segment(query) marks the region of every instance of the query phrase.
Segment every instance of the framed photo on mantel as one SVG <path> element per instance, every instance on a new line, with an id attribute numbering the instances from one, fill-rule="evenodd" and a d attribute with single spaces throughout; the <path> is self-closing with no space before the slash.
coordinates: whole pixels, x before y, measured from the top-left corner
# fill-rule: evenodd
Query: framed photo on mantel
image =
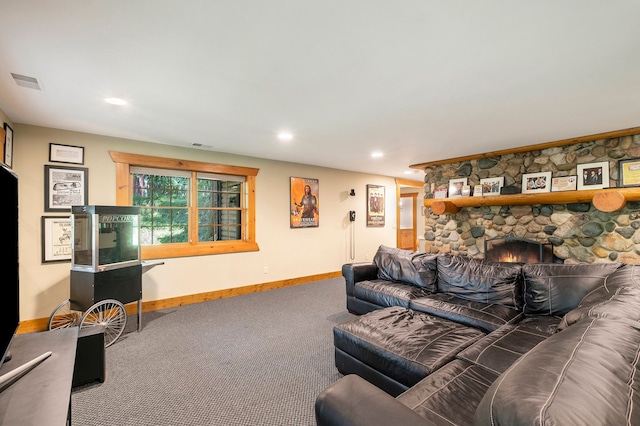
<path id="1" fill-rule="evenodd" d="M 487 178 L 480 179 L 480 183 L 482 186 L 482 195 L 487 196 L 500 195 L 500 190 L 504 185 L 504 175 L 499 177 Z"/>
<path id="2" fill-rule="evenodd" d="M 532 193 L 549 192 L 551 189 L 552 172 L 548 171 L 549 172 L 542 172 L 523 174 L 522 179 L 522 193 L 529 194 L 527 193 Z"/>
<path id="3" fill-rule="evenodd" d="M 621 160 L 618 162 L 619 172 L 619 187 L 625 187 L 640 186 L 640 159 L 636 158 L 632 159 Z"/>
<path id="4" fill-rule="evenodd" d="M 586 190 L 609 188 L 609 165 L 608 161 L 594 163 L 582 164 L 577 165 L 577 173 L 578 179 L 577 184 L 578 190 Z"/>

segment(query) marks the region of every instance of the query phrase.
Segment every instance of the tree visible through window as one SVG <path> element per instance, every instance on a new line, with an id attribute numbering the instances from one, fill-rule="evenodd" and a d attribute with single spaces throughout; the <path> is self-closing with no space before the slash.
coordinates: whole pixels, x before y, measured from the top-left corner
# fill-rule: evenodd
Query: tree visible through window
<path id="1" fill-rule="evenodd" d="M 188 242 L 189 238 L 188 230 L 189 226 L 188 214 L 189 200 L 189 178 L 183 177 L 167 176 L 156 174 L 133 173 L 134 190 L 133 197 L 133 205 L 141 207 L 140 230 L 141 245 L 162 244 L 184 242 Z"/>
<path id="2" fill-rule="evenodd" d="M 117 166 L 117 205 L 138 205 L 141 209 L 141 238 L 143 259 L 259 250 L 255 240 L 255 177 L 259 169 L 230 166 L 121 153 L 111 152 L 112 157 Z"/>

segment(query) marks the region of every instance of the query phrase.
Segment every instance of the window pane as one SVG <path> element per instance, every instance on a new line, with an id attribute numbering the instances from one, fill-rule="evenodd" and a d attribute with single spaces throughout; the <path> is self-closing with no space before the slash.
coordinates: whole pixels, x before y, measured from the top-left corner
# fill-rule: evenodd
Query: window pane
<path id="1" fill-rule="evenodd" d="M 214 227 L 208 226 L 199 226 L 198 235 L 198 240 L 201 241 L 214 241 L 213 228 Z"/>
<path id="2" fill-rule="evenodd" d="M 134 173 L 133 178 L 134 184 L 133 205 L 141 206 L 141 245 L 176 243 L 188 241 L 188 223 L 189 179 L 184 177 L 169 176 Z"/>
<path id="3" fill-rule="evenodd" d="M 172 228 L 171 241 L 169 241 L 173 243 L 186 242 L 188 241 L 188 228 L 187 224 L 182 226 L 175 226 Z"/>
<path id="4" fill-rule="evenodd" d="M 170 191 L 165 189 L 155 189 L 152 193 L 152 201 L 154 206 L 164 206 L 166 207 L 171 206 L 171 202 Z"/>
<path id="5" fill-rule="evenodd" d="M 204 190 L 211 191 L 212 187 L 212 181 L 209 179 L 197 179 L 198 190 Z"/>
<path id="6" fill-rule="evenodd" d="M 171 177 L 170 183 L 171 187 L 176 189 L 183 190 L 188 190 L 188 180 L 187 178 L 179 177 Z"/>
<path id="7" fill-rule="evenodd" d="M 208 225 L 212 224 L 212 211 L 210 210 L 204 210 L 200 209 L 198 215 L 198 223 L 201 225 Z"/>
<path id="8" fill-rule="evenodd" d="M 153 237 L 152 244 L 163 244 L 169 242 L 170 242 L 170 228 L 168 227 L 156 227 L 152 228 L 152 233 Z"/>
<path id="9" fill-rule="evenodd" d="M 228 181 L 230 182 L 226 182 L 226 186 L 225 190 L 228 192 L 232 192 L 239 193 L 241 189 L 242 183 L 240 182 L 236 182 Z"/>
<path id="10" fill-rule="evenodd" d="M 152 188 L 165 188 L 169 186 L 168 183 L 169 177 L 158 176 L 156 175 L 151 175 L 151 184 Z"/>
<path id="11" fill-rule="evenodd" d="M 174 225 L 182 224 L 183 225 L 187 225 L 188 223 L 188 209 L 172 209 L 172 214 L 173 218 L 172 223 Z"/>
<path id="12" fill-rule="evenodd" d="M 199 191 L 198 194 L 198 207 L 211 207 L 212 205 L 212 196 L 211 192 Z"/>
<path id="13" fill-rule="evenodd" d="M 219 226 L 217 229 L 217 238 L 215 239 L 222 240 L 237 240 L 241 239 L 241 228 L 238 226 Z"/>
<path id="14" fill-rule="evenodd" d="M 182 190 L 176 190 L 172 191 L 172 197 L 170 203 L 171 206 L 178 207 L 186 207 L 188 204 L 188 191 Z"/>
<path id="15" fill-rule="evenodd" d="M 240 207 L 240 198 L 239 194 L 230 194 L 229 197 L 228 207 Z"/>
<path id="16" fill-rule="evenodd" d="M 152 226 L 157 227 L 167 227 L 171 225 L 171 209 L 167 208 L 154 208 L 152 212 Z"/>
<path id="17" fill-rule="evenodd" d="M 140 239 L 141 245 L 149 245 L 153 244 L 152 235 L 153 234 L 152 227 L 148 226 L 142 226 L 140 229 Z"/>
<path id="18" fill-rule="evenodd" d="M 230 210 L 232 211 L 227 211 L 227 223 L 232 224 L 241 224 L 241 212 L 237 210 Z"/>

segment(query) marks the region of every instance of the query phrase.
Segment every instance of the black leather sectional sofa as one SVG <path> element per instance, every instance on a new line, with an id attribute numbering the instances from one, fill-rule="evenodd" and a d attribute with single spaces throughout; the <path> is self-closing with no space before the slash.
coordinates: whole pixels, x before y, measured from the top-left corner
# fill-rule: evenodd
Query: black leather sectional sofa
<path id="1" fill-rule="evenodd" d="M 361 316 L 334 328 L 335 360 L 337 368 L 345 376 L 318 396 L 315 406 L 317 425 L 509 425 L 640 425 L 640 266 L 615 263 L 581 264 L 522 264 L 487 262 L 462 256 L 420 254 L 381 246 L 372 263 L 347 264 L 343 266 L 349 310 Z"/>

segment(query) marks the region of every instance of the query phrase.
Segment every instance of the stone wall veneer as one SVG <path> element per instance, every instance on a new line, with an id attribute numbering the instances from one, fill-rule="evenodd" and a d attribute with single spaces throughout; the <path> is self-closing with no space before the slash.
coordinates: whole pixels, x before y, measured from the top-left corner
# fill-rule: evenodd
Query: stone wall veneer
<path id="1" fill-rule="evenodd" d="M 640 264 L 640 202 L 628 202 L 623 209 L 610 213 L 598 211 L 589 203 L 558 205 L 536 205 L 464 208 L 456 214 L 430 215 L 425 216 L 425 250 L 432 253 L 443 252 L 468 255 L 477 258 L 484 257 L 484 239 L 509 236 L 553 243 L 555 255 L 568 263 L 620 262 Z M 610 187 L 618 186 L 618 160 L 640 157 L 640 134 L 592 141 L 540 150 L 429 167 L 425 168 L 425 197 L 431 197 L 436 188 L 447 188 L 450 179 L 466 177 L 471 186 L 479 183 L 481 178 L 504 176 L 506 186 L 521 186 L 523 173 L 551 171 L 553 177 L 575 175 L 577 164 L 608 161 L 610 172 L 609 179 Z"/>

